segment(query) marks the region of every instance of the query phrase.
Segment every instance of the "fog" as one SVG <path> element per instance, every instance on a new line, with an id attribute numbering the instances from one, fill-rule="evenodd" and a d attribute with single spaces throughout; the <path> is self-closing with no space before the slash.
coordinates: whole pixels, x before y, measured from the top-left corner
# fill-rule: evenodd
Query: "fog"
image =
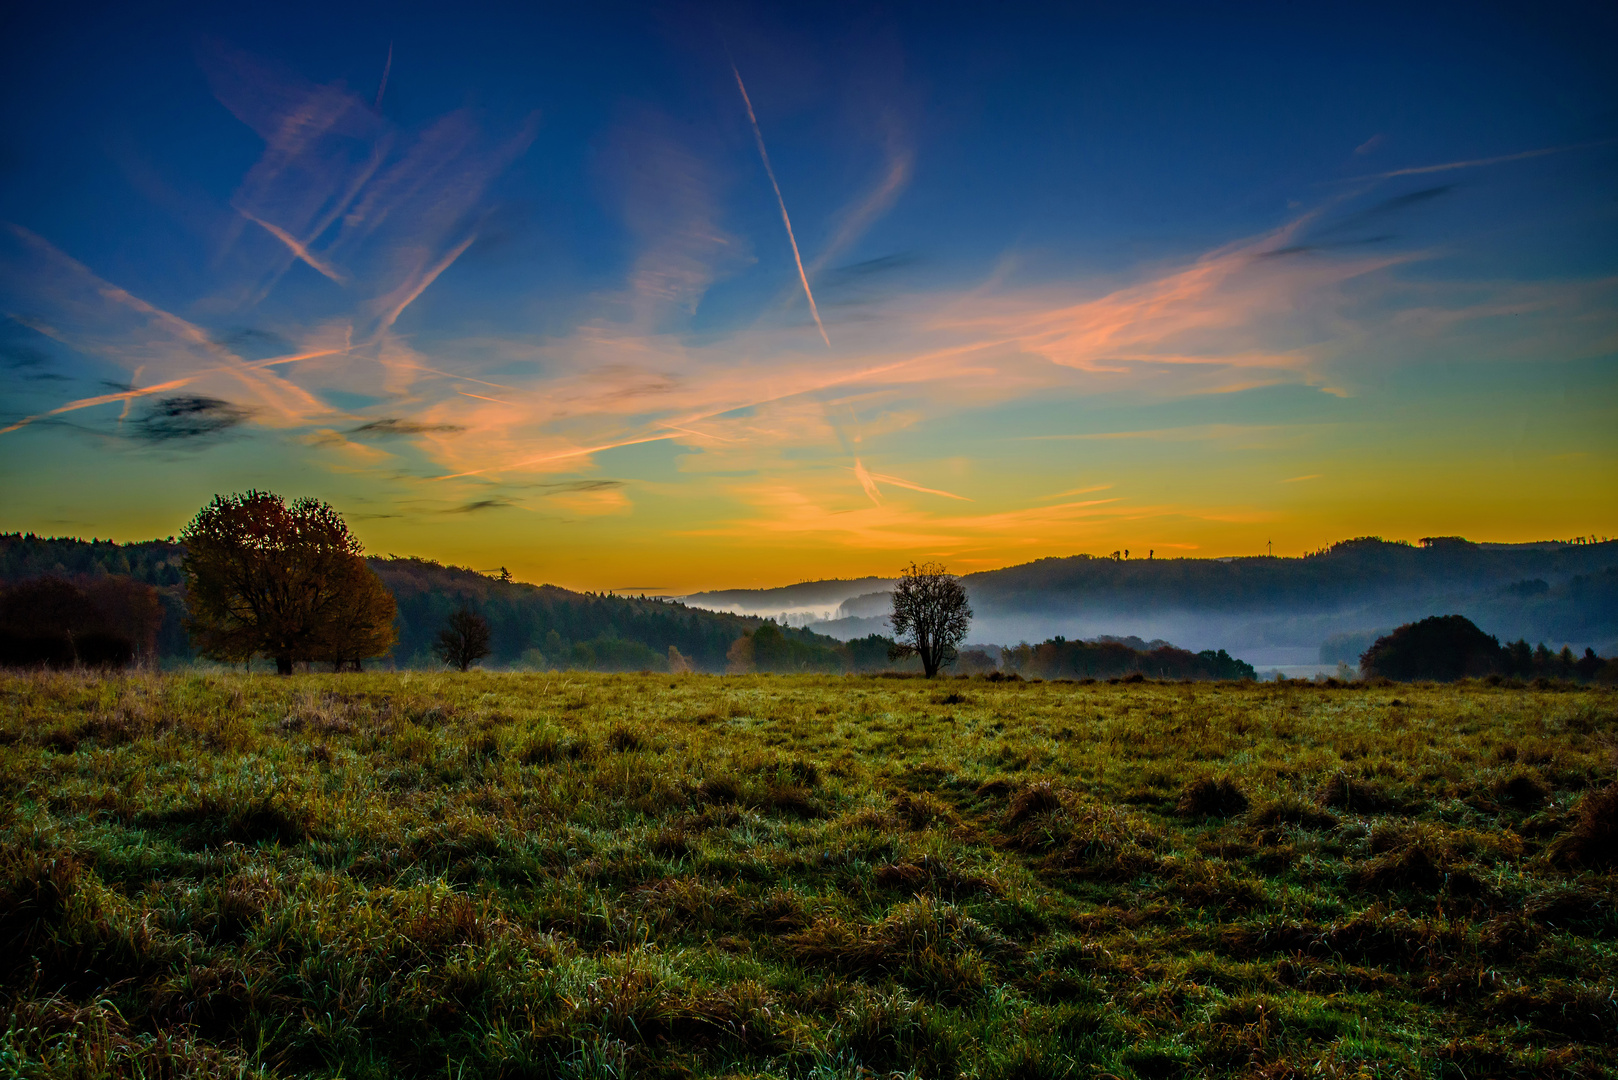
<path id="1" fill-rule="evenodd" d="M 1503 642 L 1517 640 L 1618 654 L 1618 544 L 1473 545 L 1457 538 L 1440 538 L 1419 548 L 1376 540 L 1352 540 L 1307 559 L 1183 560 L 1131 563 L 1079 558 L 1052 560 L 962 577 L 975 612 L 966 643 L 1003 645 L 1107 636 L 1163 640 L 1192 651 L 1221 649 L 1261 670 L 1331 669 L 1340 661 L 1352 664 L 1377 635 L 1430 615 L 1462 614 Z M 765 617 L 842 640 L 892 632 L 885 617 L 891 603 L 892 579 L 808 582 L 776 589 L 702 593 L 684 599 L 693 606 Z"/>

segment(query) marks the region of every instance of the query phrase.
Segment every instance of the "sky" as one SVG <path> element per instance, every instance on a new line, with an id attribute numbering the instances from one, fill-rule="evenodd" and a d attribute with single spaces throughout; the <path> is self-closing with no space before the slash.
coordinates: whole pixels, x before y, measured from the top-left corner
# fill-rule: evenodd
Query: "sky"
<path id="1" fill-rule="evenodd" d="M 132 540 L 173 535 L 213 496 L 256 488 L 331 502 L 372 553 L 414 555 L 581 589 L 669 593 L 894 572 L 916 559 L 967 572 L 1080 553 L 1162 557 L 1297 554 L 1362 535 L 1513 541 L 1618 534 L 1618 12 L 1611 4 L 1325 5 L 418 5 L 316 4 L 11 5 L 0 24 L 0 530 Z"/>

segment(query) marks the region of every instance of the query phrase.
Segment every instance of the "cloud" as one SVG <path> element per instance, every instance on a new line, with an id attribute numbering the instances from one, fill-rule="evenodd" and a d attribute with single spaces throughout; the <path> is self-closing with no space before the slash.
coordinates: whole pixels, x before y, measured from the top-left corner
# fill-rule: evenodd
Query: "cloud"
<path id="1" fill-rule="evenodd" d="M 158 399 L 132 426 L 134 437 L 149 442 L 167 442 L 196 439 L 221 434 L 244 423 L 250 415 L 249 410 L 220 399 L 200 396 L 177 396 Z"/>
<path id="2" fill-rule="evenodd" d="M 433 423 L 390 417 L 371 421 L 349 430 L 347 434 L 364 438 L 387 438 L 402 437 L 426 434 L 449 434 L 462 432 L 466 429 L 458 424 L 444 423 Z"/>
<path id="3" fill-rule="evenodd" d="M 516 505 L 509 500 L 497 497 L 477 500 L 455 507 L 443 512 L 457 514 L 474 513 L 487 510 L 507 508 Z"/>

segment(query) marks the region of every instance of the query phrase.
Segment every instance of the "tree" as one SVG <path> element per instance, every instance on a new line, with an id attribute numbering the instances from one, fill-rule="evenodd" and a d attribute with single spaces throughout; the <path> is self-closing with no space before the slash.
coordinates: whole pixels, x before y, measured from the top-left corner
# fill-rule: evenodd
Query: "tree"
<path id="1" fill-rule="evenodd" d="M 490 629 L 488 620 L 464 606 L 447 618 L 435 641 L 434 651 L 446 664 L 464 672 L 475 662 L 490 654 Z"/>
<path id="2" fill-rule="evenodd" d="M 912 654 L 920 656 L 926 678 L 933 678 L 941 666 L 947 666 L 955 661 L 955 647 L 964 639 L 972 614 L 965 590 L 954 576 L 947 573 L 942 565 L 934 563 L 912 564 L 903 574 L 894 591 L 891 623 L 897 642 L 888 655 L 895 660 Z"/>
<path id="3" fill-rule="evenodd" d="M 201 654 L 225 661 L 242 661 L 260 653 L 275 658 L 278 674 L 290 675 L 295 661 L 344 660 L 352 662 L 387 651 L 394 641 L 392 597 L 360 557 L 363 549 L 334 508 L 316 499 L 302 498 L 289 505 L 273 493 L 250 490 L 245 495 L 218 496 L 198 513 L 182 533 L 191 615 L 187 625 Z"/>
<path id="4" fill-rule="evenodd" d="M 1404 681 L 1422 680 L 1453 681 L 1464 677 L 1486 675 L 1505 665 L 1510 655 L 1509 650 L 1502 650 L 1496 638 L 1485 633 L 1469 620 L 1459 615 L 1429 617 L 1400 627 L 1375 642 L 1360 658 L 1361 675 Z"/>

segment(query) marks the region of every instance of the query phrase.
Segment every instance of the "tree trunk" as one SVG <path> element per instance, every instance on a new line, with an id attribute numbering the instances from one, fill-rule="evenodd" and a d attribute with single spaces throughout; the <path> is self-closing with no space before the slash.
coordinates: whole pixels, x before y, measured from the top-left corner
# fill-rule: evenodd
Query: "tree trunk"
<path id="1" fill-rule="evenodd" d="M 278 655 L 276 658 L 276 667 L 278 675 L 289 676 L 293 673 L 293 658 L 289 655 Z"/>
<path id="2" fill-rule="evenodd" d="M 924 675 L 925 679 L 931 679 L 936 675 L 939 665 L 935 651 L 929 642 L 923 637 L 919 642 L 921 646 L 917 651 L 922 661 L 924 669 Z"/>

